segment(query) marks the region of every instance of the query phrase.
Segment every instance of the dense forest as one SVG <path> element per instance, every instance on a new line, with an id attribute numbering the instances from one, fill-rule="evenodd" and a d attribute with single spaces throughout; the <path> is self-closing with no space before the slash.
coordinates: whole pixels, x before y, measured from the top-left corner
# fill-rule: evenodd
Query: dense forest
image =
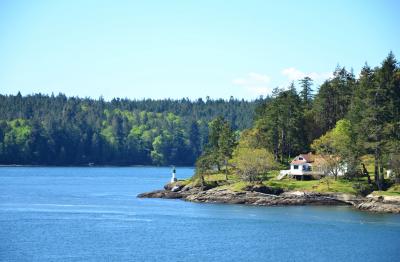
<path id="1" fill-rule="evenodd" d="M 235 149 L 247 155 L 259 153 L 266 159 L 270 157 L 277 163 L 286 164 L 295 155 L 310 151 L 336 157 L 347 163 L 349 176 L 358 172 L 362 156 L 369 155 L 374 157 L 375 181 L 379 186 L 384 170 L 399 162 L 400 140 L 400 68 L 392 52 L 388 54 L 380 66 L 372 68 L 366 63 L 357 78 L 352 71 L 338 66 L 331 77 L 318 87 L 313 84 L 313 79 L 306 77 L 284 89 L 276 88 L 271 95 L 251 102 L 237 99 L 223 100 L 199 99 L 193 102 L 188 99 L 176 100 L 142 100 L 114 99 L 108 102 L 101 98 L 95 99 L 36 94 L 27 96 L 15 95 L 0 95 L 0 164 L 86 165 L 90 163 L 97 165 L 132 165 L 136 164 L 177 165 L 192 165 L 198 158 L 198 165 L 203 168 L 214 167 L 222 168 L 238 155 Z"/>
<path id="2" fill-rule="evenodd" d="M 327 80 L 316 90 L 313 86 L 313 79 L 306 77 L 284 89 L 276 88 L 269 100 L 260 102 L 256 108 L 254 126 L 242 132 L 239 140 L 232 143 L 227 143 L 233 136 L 232 132 L 221 132 L 225 126 L 229 126 L 229 121 L 221 119 L 213 122 L 210 134 L 210 142 L 197 163 L 198 171 L 205 173 L 217 167 L 220 171 L 229 162 L 234 168 L 239 168 L 248 180 L 252 180 L 267 167 L 286 165 L 295 155 L 312 151 L 324 157 L 334 177 L 340 167 L 346 166 L 346 176 L 350 178 L 364 175 L 368 175 L 362 160 L 365 155 L 373 159 L 375 185 L 380 189 L 383 187 L 385 171 L 392 170 L 400 183 L 400 69 L 393 53 L 389 53 L 380 66 L 372 68 L 366 63 L 362 69 L 360 75 L 356 77 L 351 70 L 338 66 L 334 72 L 333 77 Z M 299 85 L 297 90 L 295 84 Z"/>
<path id="3" fill-rule="evenodd" d="M 192 102 L 188 99 L 174 100 L 142 100 L 114 99 L 108 102 L 101 98 L 96 100 L 87 98 L 66 97 L 62 94 L 49 96 L 40 94 L 24 96 L 18 95 L 0 95 L 0 164 L 80 165 L 86 165 L 90 163 L 97 165 L 144 165 L 148 164 L 165 165 L 169 164 L 178 165 L 193 165 L 194 161 L 201 153 L 208 138 L 208 125 L 211 120 L 218 116 L 228 119 L 235 130 L 242 130 L 251 126 L 255 107 L 257 103 L 262 103 L 262 99 L 251 102 L 231 98 L 228 102 L 224 100 L 200 99 Z"/>

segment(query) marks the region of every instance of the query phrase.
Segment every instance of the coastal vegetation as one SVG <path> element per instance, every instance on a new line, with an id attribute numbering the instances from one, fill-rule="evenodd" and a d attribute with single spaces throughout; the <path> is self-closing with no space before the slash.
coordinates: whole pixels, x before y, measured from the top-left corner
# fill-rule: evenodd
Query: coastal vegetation
<path id="1" fill-rule="evenodd" d="M 306 77 L 299 82 L 301 92 L 297 92 L 294 81 L 287 89 L 275 89 L 271 97 L 257 106 L 253 126 L 241 132 L 236 143 L 232 141 L 230 150 L 225 148 L 227 144 L 221 142 L 232 137 L 230 133 L 216 131 L 229 124 L 220 119 L 212 124 L 220 124 L 211 128 L 209 141 L 213 141 L 211 137 L 216 136 L 213 143 L 209 143 L 197 162 L 197 171 L 193 181 L 199 181 L 204 187 L 217 186 L 228 187 L 234 191 L 247 190 L 249 185 L 259 184 L 274 189 L 322 192 L 339 192 L 365 196 L 374 191 L 386 191 L 389 196 L 399 194 L 400 169 L 400 69 L 393 53 L 389 53 L 380 66 L 372 68 L 366 64 L 357 79 L 352 72 L 340 67 L 336 68 L 332 77 L 324 82 L 314 94 L 312 78 Z M 295 156 L 311 151 L 323 159 L 326 176 L 318 180 L 301 181 L 291 178 L 278 179 L 278 170 L 287 165 Z M 346 167 L 344 175 L 339 177 L 340 170 Z"/>

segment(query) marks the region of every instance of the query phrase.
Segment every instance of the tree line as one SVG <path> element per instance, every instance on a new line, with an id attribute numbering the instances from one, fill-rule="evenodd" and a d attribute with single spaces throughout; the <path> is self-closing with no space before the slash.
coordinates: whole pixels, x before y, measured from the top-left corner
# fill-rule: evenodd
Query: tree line
<path id="1" fill-rule="evenodd" d="M 372 156 L 374 160 L 374 176 L 376 186 L 381 190 L 384 186 L 384 170 L 395 170 L 396 177 L 400 178 L 399 170 L 400 156 L 400 67 L 391 51 L 380 65 L 372 68 L 366 63 L 362 69 L 360 74 L 357 78 L 352 71 L 338 66 L 333 73 L 332 77 L 324 82 L 319 88 L 314 91 L 313 79 L 306 77 L 284 89 L 276 88 L 269 99 L 259 103 L 255 110 L 254 124 L 251 128 L 242 132 L 239 140 L 231 144 L 232 148 L 228 150 L 223 149 L 223 143 L 210 142 L 205 153 L 199 159 L 197 165 L 199 172 L 219 167 L 230 158 L 233 166 L 240 169 L 242 173 L 249 173 L 246 177 L 254 179 L 257 170 L 264 170 L 282 164 L 286 164 L 296 155 L 310 151 L 326 156 L 327 161 L 337 165 L 346 165 L 346 177 L 354 177 L 358 175 L 365 175 L 366 169 L 362 162 L 362 157 L 366 155 Z M 218 132 L 219 136 L 232 136 L 228 133 Z M 223 120 L 219 120 L 220 126 L 227 125 Z M 219 137 L 219 141 L 223 141 L 227 138 Z M 210 136 L 216 136 L 211 131 Z"/>
<path id="2" fill-rule="evenodd" d="M 188 99 L 174 100 L 169 99 L 161 100 L 154 100 L 148 99 L 142 100 L 114 99 L 108 102 L 101 98 L 97 99 L 70 97 L 60 94 L 56 96 L 39 94 L 23 96 L 19 93 L 15 95 L 0 95 L 0 164 L 80 165 L 91 163 L 98 165 L 192 165 L 196 159 L 203 151 L 208 139 L 209 122 L 220 115 L 231 122 L 233 130 L 240 130 L 251 127 L 255 106 L 265 99 L 259 99 L 251 102 L 232 98 L 228 100 L 199 99 L 192 101 Z"/>

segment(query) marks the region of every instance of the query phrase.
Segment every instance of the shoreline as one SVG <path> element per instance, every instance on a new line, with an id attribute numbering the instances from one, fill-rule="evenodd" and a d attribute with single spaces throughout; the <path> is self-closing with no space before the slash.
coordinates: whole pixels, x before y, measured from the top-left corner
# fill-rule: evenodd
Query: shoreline
<path id="1" fill-rule="evenodd" d="M 295 206 L 306 205 L 341 206 L 346 205 L 359 210 L 378 213 L 387 213 L 400 214 L 400 197 L 369 196 L 365 197 L 342 193 L 322 193 L 316 192 L 288 191 L 278 194 L 265 193 L 254 191 L 245 191 L 237 192 L 221 187 L 216 187 L 209 189 L 201 189 L 200 187 L 182 186 L 171 184 L 166 184 L 163 189 L 139 194 L 137 198 L 153 198 L 178 199 L 191 202 L 206 203 L 241 204 L 255 206 Z"/>
<path id="2" fill-rule="evenodd" d="M 69 167 L 73 168 L 75 167 L 86 168 L 84 167 L 93 168 L 113 167 L 119 168 L 117 167 L 158 167 L 171 168 L 172 165 L 159 166 L 149 165 L 86 165 L 88 164 L 82 165 L 33 165 L 35 164 L 30 165 L 26 165 L 12 164 L 8 165 L 0 164 L 0 168 L 5 167 L 44 167 L 48 168 L 59 167 Z M 176 166 L 174 167 L 185 168 L 195 168 L 192 166 Z"/>

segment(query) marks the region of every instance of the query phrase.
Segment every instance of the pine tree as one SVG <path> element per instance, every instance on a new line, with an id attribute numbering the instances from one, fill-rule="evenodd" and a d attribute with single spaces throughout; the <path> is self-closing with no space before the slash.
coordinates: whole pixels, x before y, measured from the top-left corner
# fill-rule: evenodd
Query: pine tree
<path id="1" fill-rule="evenodd" d="M 374 168 L 375 182 L 380 190 L 382 190 L 384 180 L 383 173 L 383 169 L 387 164 L 385 160 L 390 153 L 392 141 L 398 141 L 394 127 L 396 124 L 397 113 L 400 110 L 397 103 L 398 97 L 395 95 L 399 87 L 399 82 L 396 75 L 399 70 L 393 53 L 389 53 L 387 57 L 382 63 L 381 67 L 376 68 L 372 70 L 367 65 L 362 69 L 358 85 L 354 93 L 353 99 L 349 116 L 353 123 L 354 128 L 357 135 L 358 145 L 364 153 L 370 153 L 374 155 Z"/>
<path id="2" fill-rule="evenodd" d="M 192 150 L 193 158 L 195 159 L 200 155 L 201 149 L 201 139 L 199 127 L 198 123 L 196 121 L 192 121 L 190 125 L 189 135 L 189 139 Z"/>
<path id="3" fill-rule="evenodd" d="M 307 76 L 300 80 L 299 79 L 301 89 L 300 94 L 300 96 L 302 100 L 303 106 L 304 104 L 305 109 L 310 109 L 312 105 L 313 93 L 312 95 L 313 89 L 312 91 L 313 80 L 309 77 Z"/>
<path id="4" fill-rule="evenodd" d="M 301 100 L 297 93 L 293 83 L 292 83 L 287 91 L 279 90 L 275 98 L 267 104 L 261 105 L 265 109 L 257 109 L 261 114 L 257 116 L 256 125 L 260 141 L 265 148 L 273 151 L 274 159 L 277 161 L 285 162 L 294 155 L 301 152 L 304 147 L 303 112 L 301 105 Z"/>
<path id="5" fill-rule="evenodd" d="M 320 133 L 321 135 L 334 128 L 337 121 L 343 118 L 347 115 L 353 92 L 355 85 L 355 78 L 352 72 L 347 72 L 345 68 L 337 67 L 334 73 L 334 77 L 331 79 L 324 82 L 321 86 L 315 98 L 313 106 L 315 121 L 320 128 Z"/>

